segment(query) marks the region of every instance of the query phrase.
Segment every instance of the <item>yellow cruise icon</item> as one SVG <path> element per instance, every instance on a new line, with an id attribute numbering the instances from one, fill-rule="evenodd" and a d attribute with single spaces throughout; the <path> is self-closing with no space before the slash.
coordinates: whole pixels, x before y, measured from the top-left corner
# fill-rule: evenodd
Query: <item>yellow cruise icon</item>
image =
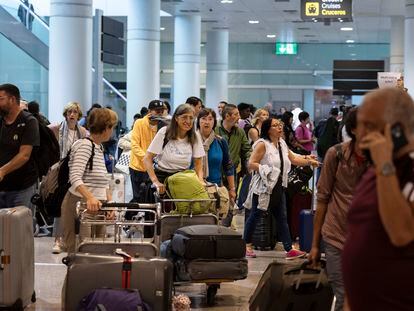
<path id="1" fill-rule="evenodd" d="M 306 6 L 305 11 L 306 16 L 318 16 L 319 14 L 319 3 L 317 2 L 309 2 L 305 4 L 307 5 Z"/>

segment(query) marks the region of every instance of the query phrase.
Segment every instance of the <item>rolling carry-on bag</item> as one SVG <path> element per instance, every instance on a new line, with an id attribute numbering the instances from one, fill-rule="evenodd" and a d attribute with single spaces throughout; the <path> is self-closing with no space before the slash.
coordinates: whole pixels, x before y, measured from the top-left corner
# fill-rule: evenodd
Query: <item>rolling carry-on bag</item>
<path id="1" fill-rule="evenodd" d="M 331 310 L 333 299 L 333 291 L 329 284 L 324 268 L 314 269 L 308 268 L 306 261 L 299 264 L 288 264 L 284 262 L 275 261 L 270 263 L 266 270 L 263 274 L 253 294 L 249 300 L 249 310 L 254 311 L 282 311 L 286 310 L 297 311 L 309 311 L 313 310 L 322 311 L 327 311 Z"/>
<path id="2" fill-rule="evenodd" d="M 12 310 L 21 310 L 30 303 L 35 301 L 34 284 L 34 248 L 33 225 L 32 212 L 26 207 L 9 208 L 0 209 L 0 307 L 6 307 Z"/>
<path id="3" fill-rule="evenodd" d="M 71 311 L 76 309 L 83 298 L 90 294 L 94 290 L 102 288 L 127 288 L 139 290 L 142 300 L 153 310 L 171 310 L 173 278 L 173 266 L 168 260 L 160 258 L 145 259 L 139 258 L 129 258 L 129 262 L 125 262 L 125 258 L 115 255 L 111 256 L 103 255 L 79 254 L 75 254 L 64 258 L 63 262 L 68 266 L 67 273 L 62 292 L 62 306 L 64 310 Z"/>
<path id="4" fill-rule="evenodd" d="M 227 259 L 244 258 L 246 246 L 241 234 L 229 228 L 215 225 L 194 225 L 178 229 L 173 236 L 171 244 L 173 252 L 179 256 L 187 260 L 198 259 Z"/>
<path id="5" fill-rule="evenodd" d="M 289 223 L 289 227 L 292 238 L 294 240 L 299 237 L 299 233 L 300 213 L 304 210 L 310 210 L 312 207 L 312 198 L 313 198 L 311 190 L 307 188 L 305 191 L 301 191 L 294 194 L 291 200 L 291 209 Z"/>
<path id="6" fill-rule="evenodd" d="M 313 236 L 313 224 L 315 209 L 313 200 L 314 190 L 314 184 L 315 178 L 313 178 L 312 183 L 312 189 L 310 194 L 311 196 L 310 200 L 311 202 L 309 209 L 304 209 L 300 211 L 299 218 L 299 242 L 300 250 L 307 252 L 311 251 Z"/>
<path id="7" fill-rule="evenodd" d="M 256 224 L 255 229 L 252 236 L 251 242 L 255 249 L 262 250 L 272 250 L 275 248 L 277 241 L 277 237 L 276 222 L 272 214 L 273 213 L 261 211 L 260 210 L 260 214 L 257 220 Z M 247 221 L 250 213 L 250 209 L 245 208 L 245 221 Z"/>

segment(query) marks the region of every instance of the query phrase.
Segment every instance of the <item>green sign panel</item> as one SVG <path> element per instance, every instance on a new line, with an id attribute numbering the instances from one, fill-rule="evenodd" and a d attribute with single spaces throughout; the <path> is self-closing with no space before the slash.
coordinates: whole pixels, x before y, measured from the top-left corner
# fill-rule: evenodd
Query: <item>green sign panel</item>
<path id="1" fill-rule="evenodd" d="M 278 43 L 280 42 L 276 43 L 276 54 L 279 55 L 296 55 L 297 53 L 298 47 L 297 43 Z"/>

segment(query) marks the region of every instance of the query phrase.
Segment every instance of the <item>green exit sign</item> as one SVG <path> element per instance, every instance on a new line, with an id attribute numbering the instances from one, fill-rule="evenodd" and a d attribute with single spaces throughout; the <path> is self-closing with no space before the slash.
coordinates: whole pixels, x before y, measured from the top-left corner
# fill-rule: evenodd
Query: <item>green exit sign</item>
<path id="1" fill-rule="evenodd" d="M 280 42 L 276 43 L 276 55 L 296 55 L 297 53 L 298 47 L 297 43 L 278 43 Z"/>

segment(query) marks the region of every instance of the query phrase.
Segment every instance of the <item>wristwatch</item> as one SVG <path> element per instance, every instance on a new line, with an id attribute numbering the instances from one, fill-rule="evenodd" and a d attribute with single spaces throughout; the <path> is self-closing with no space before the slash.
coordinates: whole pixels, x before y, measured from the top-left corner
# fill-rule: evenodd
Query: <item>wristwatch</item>
<path id="1" fill-rule="evenodd" d="M 380 174 L 383 176 L 388 176 L 392 175 L 396 173 L 396 169 L 393 163 L 389 162 L 385 162 L 382 166 L 380 170 Z"/>

